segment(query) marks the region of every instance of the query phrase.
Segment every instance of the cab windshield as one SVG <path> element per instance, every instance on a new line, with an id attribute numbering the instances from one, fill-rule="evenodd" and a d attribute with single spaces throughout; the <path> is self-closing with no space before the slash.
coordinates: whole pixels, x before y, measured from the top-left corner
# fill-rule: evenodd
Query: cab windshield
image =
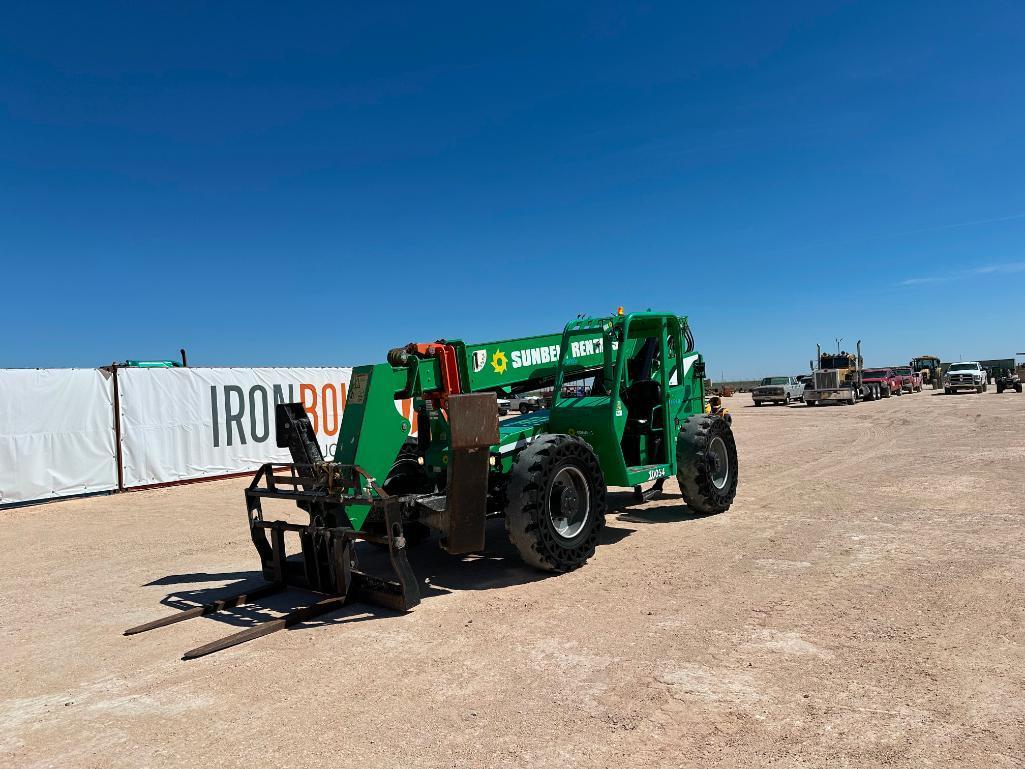
<path id="1" fill-rule="evenodd" d="M 825 369 L 844 369 L 853 367 L 851 359 L 845 356 L 831 356 L 823 355 L 821 359 L 821 366 Z"/>
<path id="2" fill-rule="evenodd" d="M 788 377 L 766 377 L 761 380 L 761 386 L 770 385 L 784 385 L 788 383 Z"/>
<path id="3" fill-rule="evenodd" d="M 977 371 L 978 369 L 977 365 L 972 363 L 955 363 L 950 366 L 948 370 L 951 371 L 964 371 L 968 370 L 973 371 Z"/>
<path id="4" fill-rule="evenodd" d="M 867 369 L 863 371 L 863 376 L 867 378 L 885 378 L 889 375 L 887 370 L 883 369 Z"/>
<path id="5" fill-rule="evenodd" d="M 910 367 L 902 367 L 900 368 L 893 369 L 894 373 L 903 376 L 909 376 L 913 373 Z"/>

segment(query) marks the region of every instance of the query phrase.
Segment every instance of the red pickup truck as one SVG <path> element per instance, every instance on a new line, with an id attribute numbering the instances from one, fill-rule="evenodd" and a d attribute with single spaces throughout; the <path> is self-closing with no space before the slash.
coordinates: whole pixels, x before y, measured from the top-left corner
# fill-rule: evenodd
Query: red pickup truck
<path id="1" fill-rule="evenodd" d="M 902 394 L 902 378 L 890 368 L 876 368 L 874 369 L 863 369 L 862 378 L 863 385 L 873 390 L 876 398 L 880 397 L 887 398 L 892 394 L 899 396 Z"/>
<path id="2" fill-rule="evenodd" d="M 901 367 L 891 367 L 894 372 L 901 380 L 902 389 L 907 392 L 911 393 L 923 391 L 923 376 L 921 372 L 916 372 L 909 366 L 903 366 Z"/>

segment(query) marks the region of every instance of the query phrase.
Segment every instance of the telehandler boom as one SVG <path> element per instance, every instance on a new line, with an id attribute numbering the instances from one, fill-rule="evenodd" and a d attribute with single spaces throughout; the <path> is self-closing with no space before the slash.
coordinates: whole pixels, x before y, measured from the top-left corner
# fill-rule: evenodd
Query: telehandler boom
<path id="1" fill-rule="evenodd" d="M 694 345 L 687 319 L 663 312 L 620 314 L 570 321 L 561 333 L 479 344 L 443 340 L 390 350 L 386 362 L 353 370 L 334 458 L 324 459 L 307 415 L 299 403 L 276 406 L 276 441 L 291 451 L 292 463 L 263 465 L 245 492 L 251 536 L 259 555 L 267 585 L 125 631 L 132 634 L 240 604 L 290 586 L 326 594 L 319 602 L 188 652 L 185 659 L 201 656 L 303 621 L 357 599 L 407 611 L 420 602 L 419 589 L 405 551 L 436 530 L 442 548 L 455 555 L 484 550 L 486 519 L 503 515 L 510 540 L 526 564 L 560 573 L 582 566 L 593 554 L 604 524 L 607 486 L 631 487 L 644 499 L 660 492 L 665 478 L 676 475 L 686 504 L 701 514 L 721 513 L 730 507 L 737 489 L 737 450 L 729 422 L 717 414 L 704 414 L 704 362 Z M 553 387 L 551 408 L 499 421 L 496 397 L 544 388 Z M 355 543 L 361 539 L 387 549 L 392 574 L 385 578 L 359 569 Z M 305 525 L 264 518 L 261 502 L 267 498 L 292 501 L 310 517 Z M 589 396 L 565 396 L 564 384 L 587 379 L 593 381 Z M 396 399 L 413 399 L 418 431 L 396 407 Z M 298 533 L 301 556 L 286 556 L 285 533 Z"/>

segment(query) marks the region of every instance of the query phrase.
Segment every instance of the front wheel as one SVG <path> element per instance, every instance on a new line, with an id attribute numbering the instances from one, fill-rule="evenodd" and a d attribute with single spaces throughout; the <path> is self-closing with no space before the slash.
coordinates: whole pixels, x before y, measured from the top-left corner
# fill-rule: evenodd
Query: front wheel
<path id="1" fill-rule="evenodd" d="M 784 405 L 788 406 L 791 405 L 791 395 L 788 393 L 785 397 Z"/>
<path id="2" fill-rule="evenodd" d="M 730 425 L 719 417 L 708 415 L 693 415 L 685 421 L 678 436 L 676 449 L 677 467 L 677 477 L 684 500 L 692 509 L 704 514 L 714 514 L 726 511 L 731 505 L 736 494 L 738 479 L 738 460 L 736 444 Z"/>
<path id="3" fill-rule="evenodd" d="M 517 456 L 510 474 L 506 527 L 510 539 L 524 562 L 542 570 L 564 572 L 580 567 L 593 555 L 605 521 L 606 505 L 606 485 L 598 460 L 590 445 L 574 435 L 550 434 L 539 438 Z"/>

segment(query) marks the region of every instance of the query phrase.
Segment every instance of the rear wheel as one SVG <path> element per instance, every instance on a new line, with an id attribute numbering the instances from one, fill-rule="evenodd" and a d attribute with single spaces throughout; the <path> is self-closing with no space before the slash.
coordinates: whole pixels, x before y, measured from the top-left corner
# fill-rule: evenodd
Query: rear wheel
<path id="1" fill-rule="evenodd" d="M 805 402 L 807 406 L 814 406 L 818 405 L 818 401 L 805 398 Z"/>
<path id="2" fill-rule="evenodd" d="M 526 563 L 544 570 L 564 572 L 579 567 L 593 555 L 605 521 L 606 503 L 606 486 L 598 460 L 590 446 L 575 436 L 553 434 L 539 437 L 517 457 L 511 471 L 508 492 L 509 504 L 506 511 L 506 527 L 510 540 Z"/>
<path id="3" fill-rule="evenodd" d="M 1023 389 L 1023 385 L 1019 382 L 1014 385 L 1014 389 L 1016 393 L 1022 393 Z"/>
<path id="4" fill-rule="evenodd" d="M 526 403 L 520 403 L 519 410 L 522 415 L 527 415 L 530 411 L 530 406 Z"/>
<path id="5" fill-rule="evenodd" d="M 953 392 L 952 388 L 946 387 L 944 389 L 945 394 L 949 395 Z"/>
<path id="6" fill-rule="evenodd" d="M 711 514 L 725 512 L 731 505 L 737 492 L 738 470 L 736 443 L 729 424 L 719 417 L 707 415 L 695 415 L 685 420 L 677 440 L 677 477 L 684 500 L 690 507 L 700 513 Z"/>

